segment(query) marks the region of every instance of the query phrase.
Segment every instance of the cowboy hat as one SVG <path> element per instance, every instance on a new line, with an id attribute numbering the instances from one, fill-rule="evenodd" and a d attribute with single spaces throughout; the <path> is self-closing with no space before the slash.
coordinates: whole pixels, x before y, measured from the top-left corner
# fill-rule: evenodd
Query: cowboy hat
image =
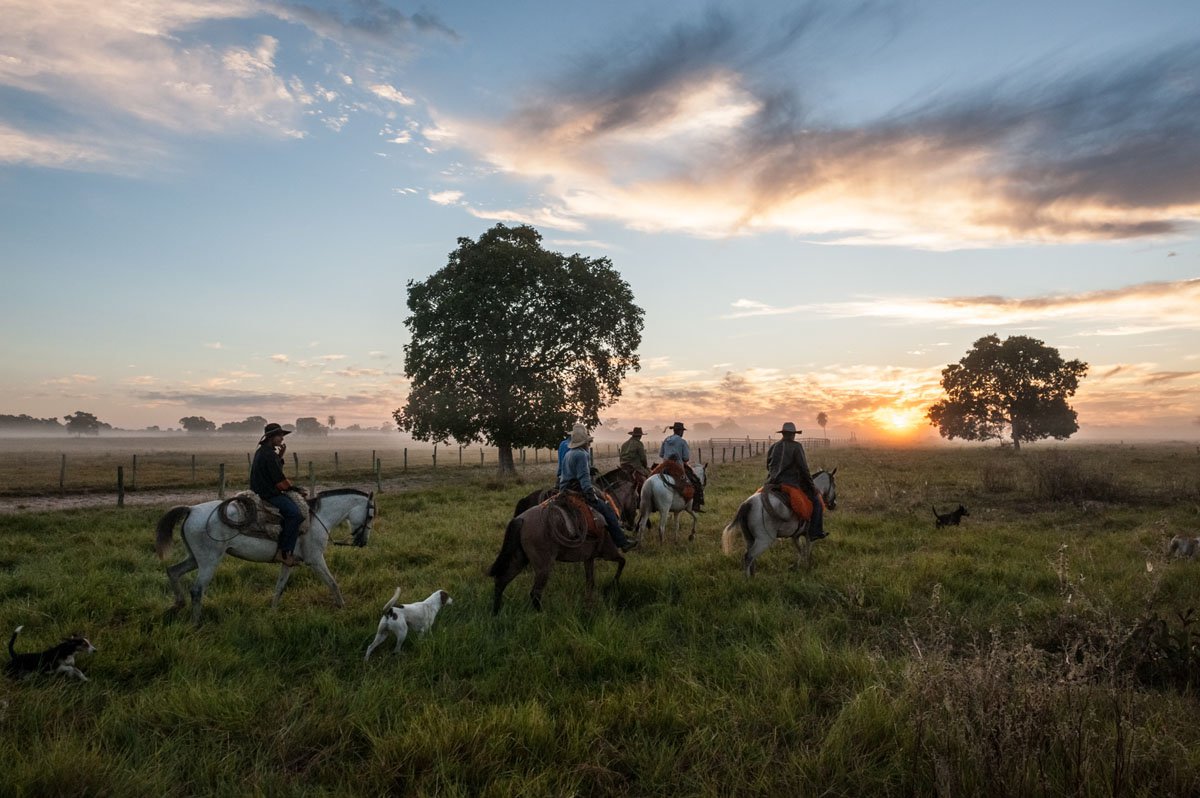
<path id="1" fill-rule="evenodd" d="M 675 422 L 672 426 L 672 430 L 679 432 L 680 431 L 686 431 L 686 428 L 682 422 Z"/>
<path id="2" fill-rule="evenodd" d="M 579 448 L 592 442 L 593 438 L 582 424 L 576 424 L 571 432 L 570 441 L 568 445 L 569 450 Z"/>
<path id="3" fill-rule="evenodd" d="M 641 437 L 645 434 L 644 433 L 641 427 L 637 426 L 631 431 L 628 434 L 632 436 Z"/>
<path id="4" fill-rule="evenodd" d="M 802 433 L 802 430 L 798 430 L 793 422 L 786 422 L 782 425 L 782 429 L 777 432 L 782 433 L 790 433 L 794 434 L 798 433 Z"/>
<path id="5" fill-rule="evenodd" d="M 291 431 L 283 429 L 278 423 L 268 423 L 264 428 L 264 433 L 258 444 L 261 444 L 270 438 L 276 435 L 286 435 L 291 433 Z"/>

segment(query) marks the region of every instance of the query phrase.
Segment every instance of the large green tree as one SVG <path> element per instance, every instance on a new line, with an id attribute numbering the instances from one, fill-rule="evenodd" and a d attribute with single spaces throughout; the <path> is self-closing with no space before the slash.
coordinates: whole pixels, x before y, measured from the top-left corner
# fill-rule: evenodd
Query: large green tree
<path id="1" fill-rule="evenodd" d="M 979 339 L 960 361 L 942 370 L 942 384 L 948 397 L 936 403 L 927 411 L 930 423 L 938 427 L 941 435 L 949 439 L 984 440 L 1002 437 L 1007 430 L 1016 450 L 1023 443 L 1049 437 L 1065 439 L 1078 430 L 1076 413 L 1066 401 L 1077 391 L 1080 378 L 1086 375 L 1088 364 L 1078 360 L 1064 361 L 1057 350 L 1040 340 L 1025 336 L 1013 336 L 1002 341 L 994 334 Z"/>
<path id="2" fill-rule="evenodd" d="M 540 234 L 530 226 L 508 227 L 499 223 L 477 239 L 461 238 L 447 265 L 422 282 L 408 281 L 410 343 L 405 346 L 405 372 L 412 384 L 406 404 L 392 413 L 398 426 L 418 440 L 465 443 L 479 440 L 498 449 L 500 471 L 513 471 L 513 447 L 554 447 L 574 422 L 596 427 L 600 410 L 620 397 L 622 376 L 640 367 L 638 356 L 644 312 L 634 302 L 631 289 L 607 259 L 561 254 L 543 249 Z"/>

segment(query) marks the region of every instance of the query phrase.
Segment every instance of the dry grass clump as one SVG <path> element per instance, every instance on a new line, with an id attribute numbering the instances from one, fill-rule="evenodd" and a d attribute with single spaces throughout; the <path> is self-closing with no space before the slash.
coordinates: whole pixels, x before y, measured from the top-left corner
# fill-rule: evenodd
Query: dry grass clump
<path id="1" fill-rule="evenodd" d="M 1123 501 L 1129 498 L 1129 491 L 1123 487 L 1112 470 L 1112 464 L 1104 461 L 1094 461 L 1086 465 L 1079 456 L 1061 451 L 1053 450 L 1028 458 L 1027 463 L 1031 479 L 1031 490 L 1036 498 L 1048 501 L 1067 501 L 1079 504 L 1086 500 L 1105 502 Z"/>

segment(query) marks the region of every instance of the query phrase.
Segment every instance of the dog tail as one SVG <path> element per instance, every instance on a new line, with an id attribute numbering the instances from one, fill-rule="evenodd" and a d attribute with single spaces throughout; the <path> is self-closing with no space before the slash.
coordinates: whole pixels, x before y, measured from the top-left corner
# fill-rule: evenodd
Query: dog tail
<path id="1" fill-rule="evenodd" d="M 160 560 L 165 559 L 170 550 L 175 526 L 190 513 L 191 507 L 180 505 L 172 508 L 160 518 L 157 524 L 156 532 L 155 551 Z"/>
<path id="2" fill-rule="evenodd" d="M 402 589 L 398 586 L 393 595 L 385 605 L 382 612 L 385 614 L 397 604 Z"/>
<path id="3" fill-rule="evenodd" d="M 17 637 L 23 629 L 23 625 L 16 627 L 10 639 L 8 646 L 9 653 L 11 658 L 15 659 L 17 655 L 14 648 Z"/>
<path id="4" fill-rule="evenodd" d="M 506 528 L 504 540 L 501 548 L 495 561 L 488 570 L 488 576 L 496 577 L 505 572 L 512 558 L 520 548 L 520 531 L 524 521 L 520 516 L 511 520 Z"/>
<path id="5" fill-rule="evenodd" d="M 746 522 L 750 509 L 750 501 L 745 501 L 739 507 L 734 517 L 724 529 L 722 533 L 722 551 L 727 555 L 733 555 L 736 538 L 739 530 L 745 537 L 747 528 Z"/>

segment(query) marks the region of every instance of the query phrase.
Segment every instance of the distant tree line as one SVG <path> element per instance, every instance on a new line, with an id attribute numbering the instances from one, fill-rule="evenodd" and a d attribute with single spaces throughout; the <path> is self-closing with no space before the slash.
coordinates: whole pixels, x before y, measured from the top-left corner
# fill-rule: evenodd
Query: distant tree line
<path id="1" fill-rule="evenodd" d="M 10 415 L 0 414 L 0 429 L 8 431 L 40 431 L 44 432 L 55 431 L 62 431 L 65 426 L 56 418 L 36 418 L 25 414 L 17 415 Z"/>

